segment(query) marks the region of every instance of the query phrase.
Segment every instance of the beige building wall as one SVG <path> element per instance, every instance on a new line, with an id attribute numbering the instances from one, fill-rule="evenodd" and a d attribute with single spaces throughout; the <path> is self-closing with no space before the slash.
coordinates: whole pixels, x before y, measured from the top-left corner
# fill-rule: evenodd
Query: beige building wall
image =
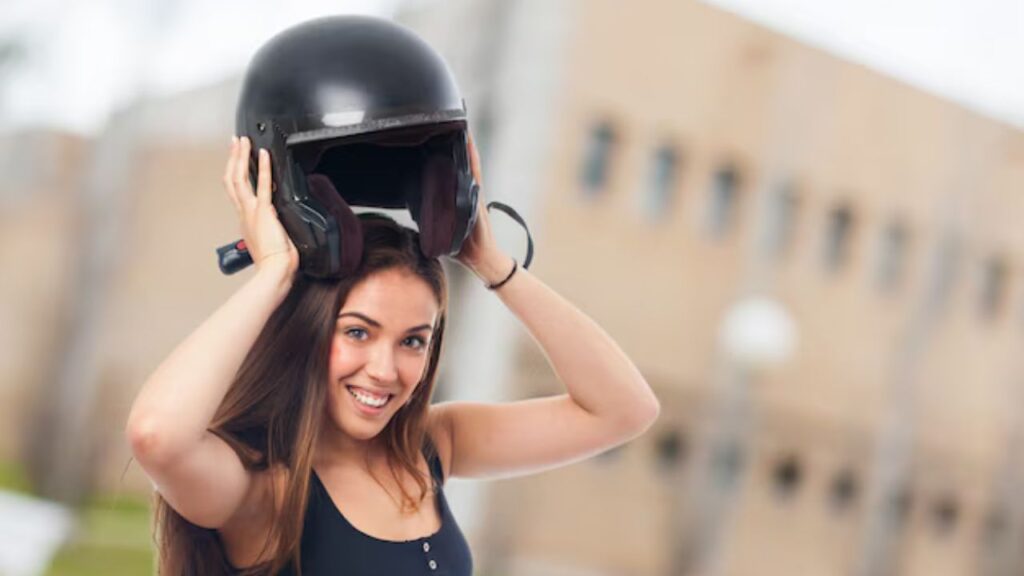
<path id="1" fill-rule="evenodd" d="M 129 240 L 107 304 L 109 312 L 104 328 L 103 364 L 108 375 L 104 390 L 106 395 L 103 433 L 106 447 L 103 486 L 138 491 L 149 486 L 138 464 L 127 466 L 131 456 L 123 432 L 130 406 L 143 382 L 166 356 L 252 275 L 250 270 L 226 277 L 218 269 L 215 248 L 241 237 L 234 209 L 219 183 L 226 160 L 230 131 L 220 147 L 212 143 L 193 147 L 165 147 L 151 140 L 140 153 L 137 185 L 132 198 L 125 237 Z"/>
<path id="2" fill-rule="evenodd" d="M 64 334 L 71 314 L 65 297 L 74 284 L 74 241 L 81 228 L 80 204 L 71 190 L 88 156 L 88 143 L 77 137 L 60 133 L 40 131 L 9 133 L 0 138 L 0 166 L 4 181 L 0 185 L 0 343 L 0 459 L 8 461 L 20 459 L 24 448 L 22 431 L 29 427 L 32 411 L 46 382 L 56 377 L 55 355 L 64 343 Z"/>
<path id="3" fill-rule="evenodd" d="M 749 289 L 773 295 L 791 311 L 801 342 L 796 356 L 750 383 L 754 418 L 751 457 L 723 538 L 724 574 L 834 574 L 851 572 L 863 548 L 865 498 L 882 418 L 893 405 L 893 387 L 905 381 L 914 401 L 898 417 L 912 421 L 911 503 L 897 560 L 904 574 L 975 574 L 985 545 L 984 524 L 994 508 L 991 491 L 1009 448 L 1007 435 L 1019 409 L 1016 355 L 1021 346 L 1020 229 L 1024 133 L 710 7 L 690 2 L 648 2 L 643 10 L 611 1 L 579 2 L 566 81 L 559 97 L 557 141 L 545 171 L 537 273 L 601 323 L 640 366 L 663 402 L 662 422 L 609 461 L 592 460 L 534 477 L 505 482 L 494 493 L 504 551 L 529 558 L 514 574 L 570 574 L 563 566 L 586 567 L 596 574 L 669 574 L 671 549 L 682 538 L 667 507 L 670 492 L 685 489 L 680 474 L 658 474 L 656 446 L 661 430 L 679 428 L 692 440 L 700 408 L 716 387 L 716 335 L 726 308 Z M 799 200 L 791 245 L 780 257 L 751 261 L 760 198 L 779 180 L 792 182 Z M 958 237 L 961 248 L 949 297 L 934 320 L 915 321 L 935 249 L 946 230 Z M 654 222 L 640 210 L 655 147 L 665 141 L 678 146 L 682 170 L 666 211 Z M 738 167 L 741 181 L 736 226 L 718 239 L 705 228 L 714 172 L 729 161 Z M 600 121 L 609 121 L 617 136 L 607 188 L 588 198 L 580 181 L 589 134 Z M 895 218 L 906 224 L 910 237 L 903 281 L 886 291 L 874 282 L 883 228 Z M 830 273 L 822 264 L 828 211 L 842 203 L 854 214 L 848 262 Z M 1010 271 L 1003 304 L 988 320 L 978 313 L 984 262 L 1003 256 Z M 772 474 L 780 458 L 794 454 L 800 462 L 801 482 L 789 498 L 778 497 Z M 842 472 L 850 471 L 858 489 L 850 509 L 837 511 L 828 498 L 833 484 Z M 937 534 L 935 517 L 946 498 L 955 500 L 957 520 L 949 534 Z M 923 324 L 926 334 L 904 380 L 897 376 L 900 358 L 916 344 L 908 334 Z M 523 372 L 522 389 L 538 385 L 531 372 Z M 556 393 L 557 382 L 540 386 Z"/>

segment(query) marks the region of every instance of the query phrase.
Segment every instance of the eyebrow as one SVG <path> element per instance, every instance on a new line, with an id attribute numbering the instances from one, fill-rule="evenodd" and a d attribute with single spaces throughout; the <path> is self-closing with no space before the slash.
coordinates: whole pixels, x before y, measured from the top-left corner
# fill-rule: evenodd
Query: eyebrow
<path id="1" fill-rule="evenodd" d="M 375 320 L 359 312 L 344 312 L 338 315 L 338 318 L 349 316 L 358 318 L 370 325 L 376 328 L 380 328 L 381 324 Z M 424 324 L 410 328 L 405 332 L 407 333 L 416 332 L 424 330 L 433 332 L 433 327 L 429 324 Z"/>

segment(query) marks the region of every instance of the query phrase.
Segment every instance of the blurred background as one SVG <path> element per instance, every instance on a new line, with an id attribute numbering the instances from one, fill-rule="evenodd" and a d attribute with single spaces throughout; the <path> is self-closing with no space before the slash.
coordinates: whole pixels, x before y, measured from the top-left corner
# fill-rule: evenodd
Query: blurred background
<path id="1" fill-rule="evenodd" d="M 220 185 L 242 73 L 252 52 L 276 31 L 326 13 L 364 13 L 393 18 L 417 31 L 445 56 L 462 87 L 482 159 L 488 197 L 510 203 L 527 218 L 538 247 L 533 271 L 601 324 L 637 363 L 663 404 L 659 420 L 646 435 L 597 457 L 539 475 L 486 482 L 451 480 L 445 490 L 473 551 L 478 574 L 487 576 L 1004 575 L 1024 573 L 1024 181 L 1024 5 L 1015 0 L 864 2 L 638 0 L 250 1 L 7 0 L 0 16 L 0 576 L 152 574 L 151 485 L 131 456 L 122 432 L 132 400 L 152 369 L 253 272 L 221 276 L 213 249 L 239 237 L 236 216 Z M 451 334 L 435 399 L 504 401 L 563 392 L 534 341 L 474 277 L 452 264 Z M 496 214 L 498 239 L 512 255 L 526 250 L 519 226 Z"/>

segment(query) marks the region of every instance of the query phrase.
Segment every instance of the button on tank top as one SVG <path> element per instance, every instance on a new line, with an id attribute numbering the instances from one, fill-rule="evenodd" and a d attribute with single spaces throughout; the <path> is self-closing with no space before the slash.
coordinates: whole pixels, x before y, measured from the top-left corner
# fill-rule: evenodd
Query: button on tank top
<path id="1" fill-rule="evenodd" d="M 316 472 L 312 473 L 309 499 L 301 544 L 302 572 L 304 576 L 472 576 L 472 561 L 470 549 L 450 510 L 442 488 L 444 481 L 441 463 L 436 451 L 425 446 L 423 452 L 429 465 L 436 492 L 435 500 L 441 523 L 440 527 L 433 535 L 405 541 L 382 540 L 361 532 L 348 521 L 334 504 Z M 287 567 L 278 576 L 294 576 L 294 571 Z"/>

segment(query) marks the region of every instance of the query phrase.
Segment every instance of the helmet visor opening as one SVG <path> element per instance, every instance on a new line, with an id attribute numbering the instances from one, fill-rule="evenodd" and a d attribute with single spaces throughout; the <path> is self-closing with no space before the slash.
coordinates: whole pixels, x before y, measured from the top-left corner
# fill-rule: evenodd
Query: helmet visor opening
<path id="1" fill-rule="evenodd" d="M 300 144 L 293 147 L 294 158 L 307 174 L 321 174 L 329 178 L 345 201 L 352 206 L 370 206 L 384 208 L 405 208 L 411 198 L 416 198 L 420 195 L 421 176 L 428 159 L 434 156 L 455 157 L 453 146 L 461 141 L 460 126 L 448 125 L 445 132 L 437 133 L 438 126 L 420 127 L 416 130 L 403 129 L 355 138 Z"/>

